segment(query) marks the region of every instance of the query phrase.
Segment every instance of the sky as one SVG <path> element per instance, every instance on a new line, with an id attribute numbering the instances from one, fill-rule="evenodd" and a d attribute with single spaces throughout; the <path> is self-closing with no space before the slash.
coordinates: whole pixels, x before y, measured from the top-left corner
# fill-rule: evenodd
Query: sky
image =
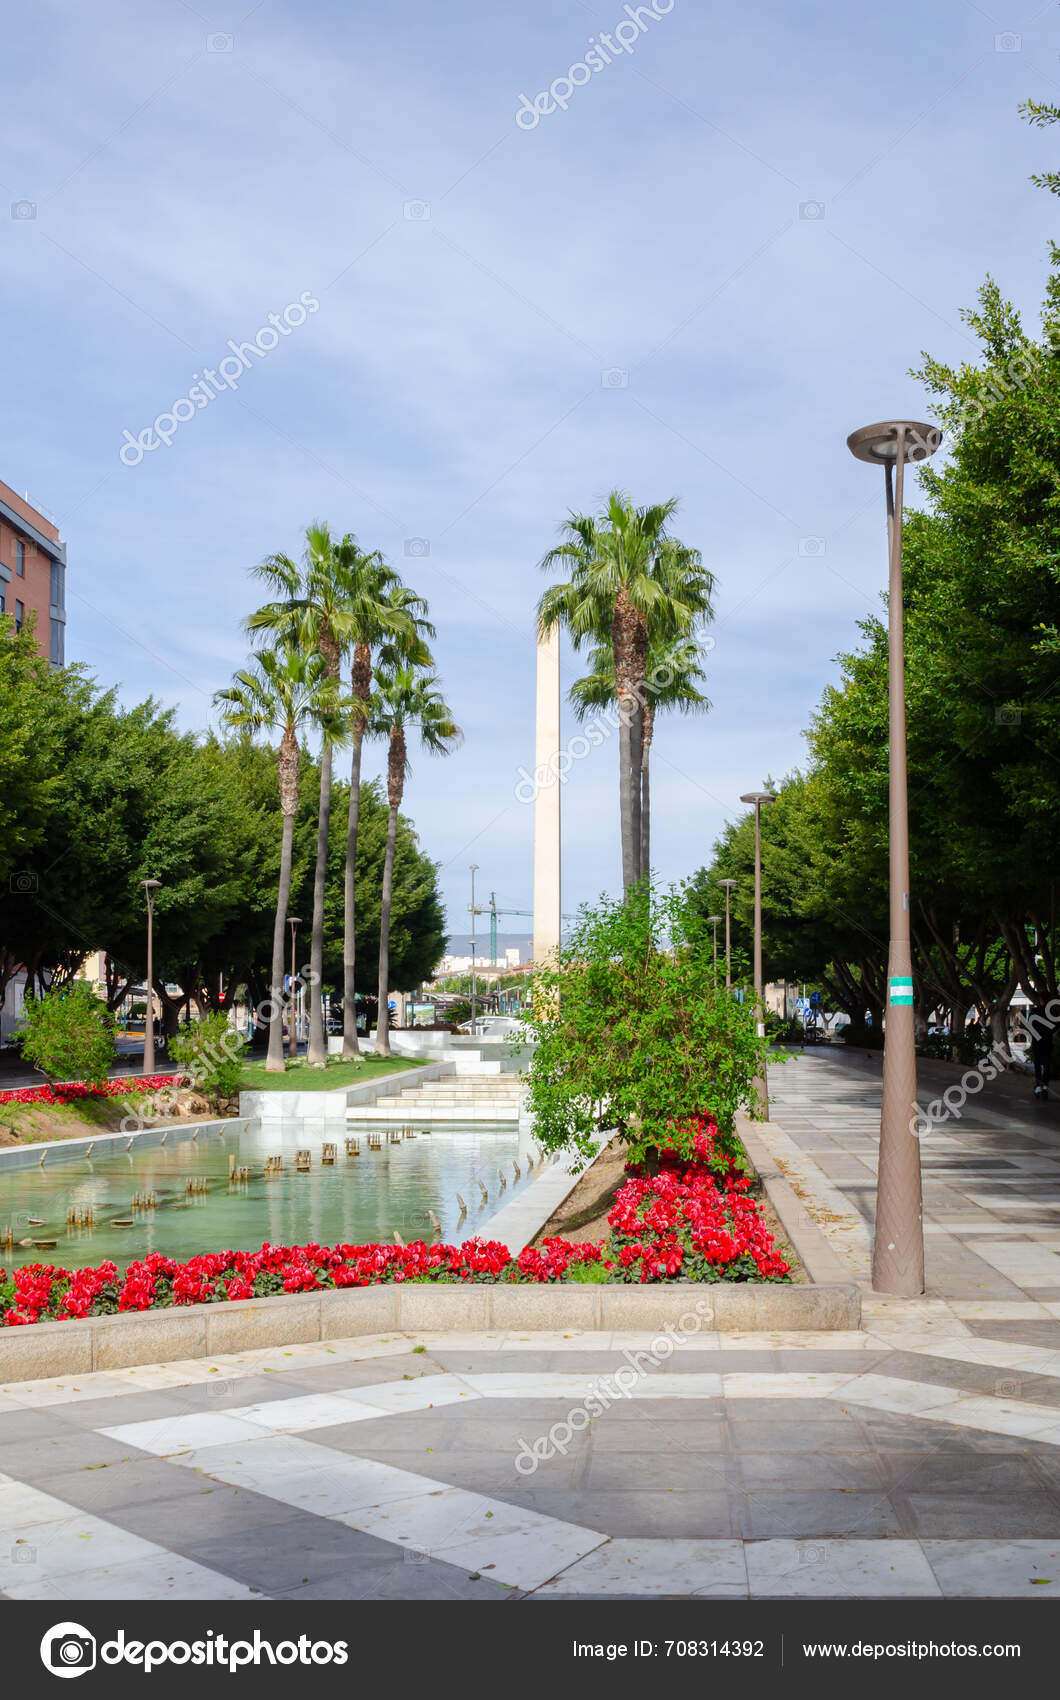
<path id="1" fill-rule="evenodd" d="M 882 479 L 845 450 L 848 432 L 877 418 L 930 417 L 914 369 L 923 350 L 955 363 L 975 353 L 961 316 L 988 272 L 1035 324 L 1059 207 L 1029 176 L 1057 165 L 1060 135 L 1019 120 L 1021 99 L 1060 100 L 1058 8 L 1004 0 L 897 0 L 884 13 L 835 0 L 803 5 L 547 0 L 515 8 L 469 0 L 458 9 L 405 0 L 380 8 L 285 0 L 221 9 L 209 0 L 28 0 L 7 16 L 0 79 L 0 265 L 4 335 L 0 477 L 56 517 L 69 551 L 67 653 L 131 703 L 153 693 L 190 729 L 217 724 L 211 699 L 246 655 L 240 620 L 261 599 L 249 569 L 273 550 L 295 554 L 314 519 L 381 551 L 431 603 L 439 671 L 465 743 L 444 762 L 414 753 L 404 806 L 440 872 L 452 932 L 466 932 L 471 862 L 501 909 L 530 909 L 532 817 L 522 773 L 534 765 L 534 604 L 547 579 L 538 568 L 569 510 L 595 511 L 613 486 L 642 503 L 678 496 L 677 532 L 718 579 L 706 717 L 659 722 L 653 770 L 653 863 L 664 881 L 699 867 L 744 792 L 805 762 L 804 728 L 886 578 Z M 573 763 L 563 789 L 563 910 L 620 886 L 615 738 Z M 580 668 L 565 650 L 564 690 Z"/>

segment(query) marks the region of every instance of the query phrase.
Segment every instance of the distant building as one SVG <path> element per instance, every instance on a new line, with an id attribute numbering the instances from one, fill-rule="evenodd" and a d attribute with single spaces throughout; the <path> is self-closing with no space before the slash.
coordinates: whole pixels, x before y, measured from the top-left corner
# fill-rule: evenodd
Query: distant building
<path id="1" fill-rule="evenodd" d="M 65 665 L 65 588 L 66 550 L 54 522 L 0 480 L 0 612 L 14 617 L 16 631 L 21 629 L 30 614 L 36 615 L 36 636 L 39 652 L 55 666 Z"/>

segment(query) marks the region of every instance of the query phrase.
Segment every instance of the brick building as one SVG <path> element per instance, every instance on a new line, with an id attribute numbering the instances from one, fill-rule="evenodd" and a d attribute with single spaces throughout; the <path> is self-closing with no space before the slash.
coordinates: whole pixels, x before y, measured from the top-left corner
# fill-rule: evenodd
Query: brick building
<path id="1" fill-rule="evenodd" d="M 39 651 L 55 666 L 65 665 L 65 546 L 54 523 L 0 480 L 0 612 L 13 615 L 18 630 L 31 613 L 36 616 L 36 634 Z"/>

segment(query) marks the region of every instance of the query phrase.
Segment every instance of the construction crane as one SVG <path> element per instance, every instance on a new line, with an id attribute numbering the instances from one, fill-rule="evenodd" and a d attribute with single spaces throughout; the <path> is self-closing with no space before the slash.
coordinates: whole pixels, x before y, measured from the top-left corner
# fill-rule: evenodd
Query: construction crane
<path id="1" fill-rule="evenodd" d="M 490 934 L 491 964 L 497 965 L 497 946 L 498 934 L 497 919 L 499 915 L 509 916 L 514 915 L 532 918 L 533 912 L 513 909 L 499 909 L 496 904 L 495 893 L 491 892 L 488 911 L 490 918 Z M 564 914 L 561 919 L 568 920 L 576 919 L 574 915 Z M 476 912 L 483 913 L 484 909 L 480 909 Z"/>

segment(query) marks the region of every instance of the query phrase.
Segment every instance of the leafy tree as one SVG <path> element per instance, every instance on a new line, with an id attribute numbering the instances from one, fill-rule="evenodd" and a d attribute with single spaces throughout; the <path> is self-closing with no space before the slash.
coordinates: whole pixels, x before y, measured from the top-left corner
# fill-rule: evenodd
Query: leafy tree
<path id="1" fill-rule="evenodd" d="M 28 997 L 23 1006 L 22 1053 L 27 1060 L 54 1080 L 75 1080 L 97 1085 L 105 1081 L 117 1055 L 111 1014 L 85 981 L 76 981 L 60 990 L 50 990 L 42 998 Z"/>
<path id="2" fill-rule="evenodd" d="M 647 882 L 634 886 L 619 903 L 603 897 L 594 909 L 584 909 L 559 953 L 556 966 L 535 976 L 533 1008 L 526 1020 L 526 1035 L 536 1041 L 529 1073 L 529 1107 L 535 1118 L 535 1137 L 548 1150 L 570 1150 L 586 1161 L 595 1150 L 594 1134 L 611 1127 L 623 1134 L 634 1161 L 671 1146 L 692 1157 L 690 1139 L 676 1124 L 700 1111 L 715 1118 L 726 1148 L 732 1151 L 735 1117 L 741 1107 L 752 1113 L 756 1102 L 754 1083 L 764 1064 L 766 1045 L 757 1035 L 757 1011 L 752 998 L 740 1001 L 714 979 L 712 937 L 686 889 L 662 895 Z"/>
<path id="3" fill-rule="evenodd" d="M 169 1044 L 170 1055 L 196 1088 L 204 1093 L 215 1105 L 227 1102 L 238 1095 L 245 1043 L 231 1026 L 225 1013 L 214 1012 L 181 1030 Z"/>

